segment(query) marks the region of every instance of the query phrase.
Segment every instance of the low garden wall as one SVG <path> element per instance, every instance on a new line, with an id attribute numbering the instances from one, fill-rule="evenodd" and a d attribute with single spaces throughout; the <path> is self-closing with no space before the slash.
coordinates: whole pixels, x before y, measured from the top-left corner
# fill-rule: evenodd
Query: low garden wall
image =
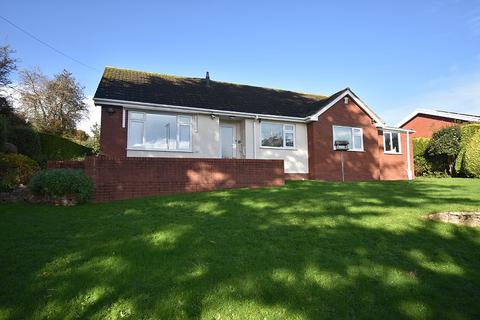
<path id="1" fill-rule="evenodd" d="M 47 168 L 72 168 L 85 170 L 86 175 L 90 177 L 95 183 L 95 200 L 99 202 L 140 197 L 145 196 L 189 192 L 206 191 L 231 188 L 281 186 L 285 180 L 283 160 L 223 159 L 167 158 L 142 158 L 132 157 L 114 158 L 102 156 L 96 157 L 88 155 L 84 161 L 54 161 L 47 164 Z"/>

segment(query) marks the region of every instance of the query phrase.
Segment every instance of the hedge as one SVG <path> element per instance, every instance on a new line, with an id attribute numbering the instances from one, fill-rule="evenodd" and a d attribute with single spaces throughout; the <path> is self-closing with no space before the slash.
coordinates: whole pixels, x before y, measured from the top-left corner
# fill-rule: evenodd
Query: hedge
<path id="1" fill-rule="evenodd" d="M 26 156 L 21 154 L 0 154 L 0 191 L 9 191 L 22 184 L 27 184 L 32 176 L 38 172 L 39 166 L 37 162 Z"/>
<path id="2" fill-rule="evenodd" d="M 465 150 L 463 162 L 463 169 L 466 176 L 480 178 L 480 131 L 477 131 L 471 138 L 466 147 Z"/>
<path id="3" fill-rule="evenodd" d="M 55 202 L 60 199 L 73 198 L 74 202 L 82 203 L 87 201 L 92 198 L 94 187 L 92 180 L 81 170 L 69 169 L 53 169 L 49 170 L 44 170 L 40 172 L 31 179 L 28 187 L 33 194 L 42 197 L 46 197 L 47 201 Z"/>
<path id="4" fill-rule="evenodd" d="M 414 165 L 415 175 L 420 176 L 428 175 L 432 173 L 433 169 L 431 164 L 427 157 L 426 152 L 431 139 L 425 138 L 420 137 L 418 138 L 413 138 L 413 145 Z"/>
<path id="5" fill-rule="evenodd" d="M 464 162 L 464 158 L 467 146 L 475 134 L 480 131 L 480 124 L 475 123 L 473 124 L 468 124 L 461 126 L 461 149 L 457 157 L 457 159 L 455 165 L 455 170 L 457 173 L 465 175 L 466 174 L 464 166 L 465 166 Z"/>
<path id="6" fill-rule="evenodd" d="M 87 155 L 92 154 L 92 149 L 76 143 L 68 139 L 56 135 L 45 133 L 39 133 L 43 156 L 45 160 L 69 160 L 81 158 Z"/>
<path id="7" fill-rule="evenodd" d="M 7 141 L 7 120 L 2 117 L 0 117 L 0 152 L 3 152 L 5 148 L 5 144 Z"/>
<path id="8" fill-rule="evenodd" d="M 14 127 L 8 129 L 8 136 L 7 141 L 13 144 L 17 147 L 18 153 L 23 154 L 39 162 L 42 158 L 42 151 L 40 143 L 40 139 L 37 132 L 31 128 L 27 127 Z"/>

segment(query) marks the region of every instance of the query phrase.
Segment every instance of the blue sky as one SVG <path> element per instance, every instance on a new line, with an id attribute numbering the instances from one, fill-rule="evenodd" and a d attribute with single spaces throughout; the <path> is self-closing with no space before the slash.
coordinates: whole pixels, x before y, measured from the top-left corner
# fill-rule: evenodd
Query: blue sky
<path id="1" fill-rule="evenodd" d="M 360 97 L 389 123 L 394 124 L 417 107 L 442 109 L 480 114 L 480 0 L 408 1 L 199 1 L 16 1 L 3 2 L 0 14 L 67 54 L 97 69 L 92 70 L 63 57 L 0 20 L 0 44 L 9 44 L 16 49 L 21 67 L 39 66 L 46 74 L 53 74 L 67 68 L 85 86 L 87 95 L 93 95 L 105 65 L 109 65 L 178 75 L 202 77 L 208 69 L 212 79 L 328 95 L 346 87 L 352 88 Z M 96 120 L 97 115 L 92 115 L 91 122 Z"/>

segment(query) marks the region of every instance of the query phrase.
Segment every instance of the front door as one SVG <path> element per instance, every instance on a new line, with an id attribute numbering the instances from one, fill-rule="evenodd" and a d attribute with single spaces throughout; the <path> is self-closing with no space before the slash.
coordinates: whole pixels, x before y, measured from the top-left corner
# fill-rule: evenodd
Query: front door
<path id="1" fill-rule="evenodd" d="M 231 125 L 221 125 L 220 128 L 221 150 L 221 157 L 224 158 L 235 158 L 236 154 L 236 138 L 235 126 Z"/>

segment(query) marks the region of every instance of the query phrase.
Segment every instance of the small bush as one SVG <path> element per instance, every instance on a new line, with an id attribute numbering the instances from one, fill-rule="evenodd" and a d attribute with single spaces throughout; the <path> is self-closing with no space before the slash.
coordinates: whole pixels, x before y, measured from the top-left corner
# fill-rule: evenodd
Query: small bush
<path id="1" fill-rule="evenodd" d="M 465 149 L 464 160 L 463 158 L 464 173 L 469 177 L 475 177 L 480 178 L 480 131 L 478 131 L 470 140 L 468 144 Z"/>
<path id="2" fill-rule="evenodd" d="M 87 147 L 83 146 L 63 137 L 51 134 L 45 133 L 40 133 L 40 138 L 44 161 L 49 160 L 71 160 L 81 158 L 86 156 L 92 154 L 92 149 Z"/>
<path id="3" fill-rule="evenodd" d="M 430 142 L 430 139 L 428 138 L 418 137 L 420 138 L 413 138 L 413 152 L 414 156 L 424 156 L 426 152 L 428 146 Z"/>
<path id="4" fill-rule="evenodd" d="M 38 133 L 34 130 L 28 127 L 13 127 L 8 130 L 8 141 L 16 146 L 19 153 L 23 154 L 39 162 L 42 158 L 42 152 Z"/>
<path id="5" fill-rule="evenodd" d="M 456 125 L 445 127 L 433 133 L 432 137 L 426 151 L 435 169 L 435 165 L 438 164 L 438 170 L 441 171 L 448 172 L 452 176 L 455 172 L 455 165 L 456 159 L 460 151 L 461 147 L 460 143 L 461 139 L 461 133 L 460 126 Z"/>
<path id="6" fill-rule="evenodd" d="M 430 142 L 430 138 L 425 138 L 419 137 L 421 138 L 413 138 L 413 144 L 414 164 L 415 176 L 426 176 L 432 174 L 433 170 L 432 165 L 427 157 L 426 152 L 428 146 Z"/>
<path id="7" fill-rule="evenodd" d="M 50 202 L 64 198 L 73 197 L 79 204 L 88 201 L 92 197 L 94 189 L 94 185 L 90 178 L 87 177 L 82 170 L 68 169 L 54 169 L 50 170 L 43 170 L 33 177 L 28 185 L 28 187 L 33 194 L 42 197 L 46 197 Z"/>
<path id="8" fill-rule="evenodd" d="M 22 184 L 27 184 L 31 177 L 37 173 L 39 169 L 39 165 L 35 161 L 28 157 L 24 155 L 18 154 L 0 154 L 0 191 L 9 191 Z"/>

